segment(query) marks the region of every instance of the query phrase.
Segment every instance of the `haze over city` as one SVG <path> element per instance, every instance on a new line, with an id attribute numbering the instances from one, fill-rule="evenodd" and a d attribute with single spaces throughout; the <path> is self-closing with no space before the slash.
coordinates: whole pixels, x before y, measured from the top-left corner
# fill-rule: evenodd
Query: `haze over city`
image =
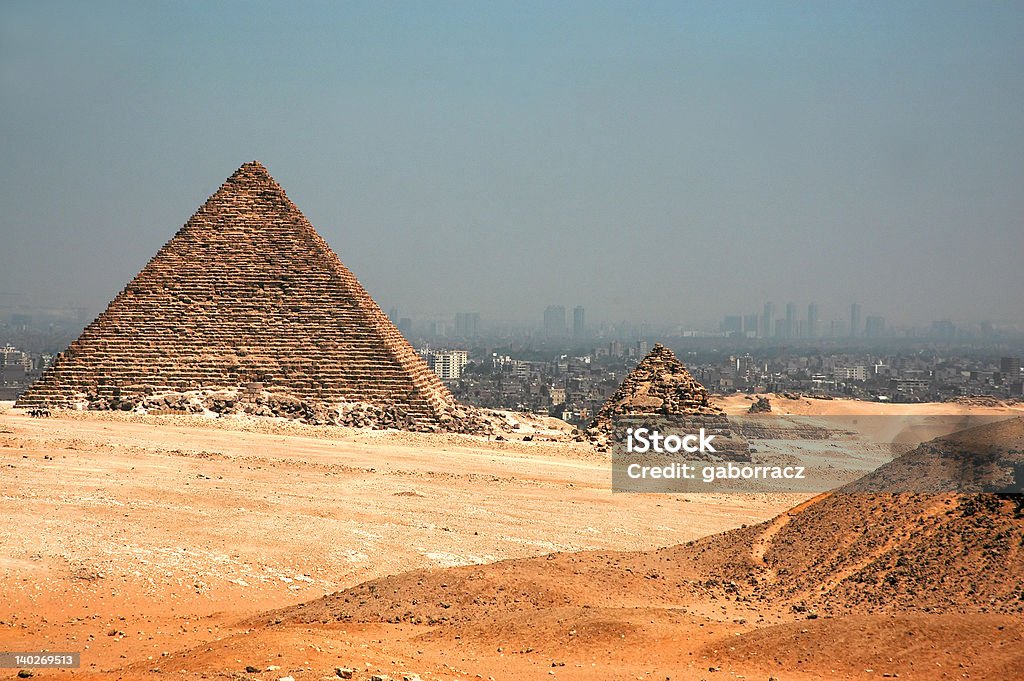
<path id="1" fill-rule="evenodd" d="M 0 112 L 6 127 L 0 159 L 0 316 L 25 307 L 76 306 L 94 316 L 241 162 L 259 158 L 380 304 L 417 317 L 471 309 L 487 318 L 538 322 L 546 304 L 585 305 L 590 319 L 718 324 L 723 315 L 757 312 L 765 301 L 820 304 L 822 319 L 846 317 L 851 301 L 892 321 L 927 324 L 931 319 L 1021 321 L 1024 143 L 1018 116 L 1024 108 L 1024 8 L 1019 4 L 897 3 L 846 6 L 586 3 L 558 4 L 254 4 L 8 3 L 0 12 Z"/>

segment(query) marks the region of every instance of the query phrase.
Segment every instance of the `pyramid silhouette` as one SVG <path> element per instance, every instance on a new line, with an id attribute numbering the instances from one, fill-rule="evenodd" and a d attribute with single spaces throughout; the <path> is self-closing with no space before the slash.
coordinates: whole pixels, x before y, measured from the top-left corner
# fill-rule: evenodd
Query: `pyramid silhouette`
<path id="1" fill-rule="evenodd" d="M 173 237 L 18 401 L 18 406 L 62 405 L 77 399 L 220 388 L 238 388 L 251 383 L 314 403 L 360 402 L 399 410 L 408 421 L 423 425 L 449 420 L 458 409 L 455 399 L 259 162 L 243 164 Z"/>

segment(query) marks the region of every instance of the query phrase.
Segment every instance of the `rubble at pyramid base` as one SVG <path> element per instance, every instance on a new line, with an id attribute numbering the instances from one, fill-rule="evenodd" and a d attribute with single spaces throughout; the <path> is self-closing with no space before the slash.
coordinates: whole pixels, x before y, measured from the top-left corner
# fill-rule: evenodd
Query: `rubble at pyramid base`
<path id="1" fill-rule="evenodd" d="M 398 405 L 382 405 L 360 401 L 325 403 L 306 400 L 283 392 L 249 388 L 216 388 L 185 391 L 146 391 L 136 392 L 118 391 L 117 395 L 105 396 L 94 393 L 79 393 L 66 400 L 48 404 L 52 408 L 85 411 L 116 411 L 158 415 L 176 414 L 215 417 L 246 416 L 285 419 L 316 426 L 324 425 L 378 430 L 395 429 L 417 432 L 438 432 L 487 435 L 494 434 L 494 426 L 482 411 L 470 406 L 458 405 L 430 420 L 418 418 Z"/>

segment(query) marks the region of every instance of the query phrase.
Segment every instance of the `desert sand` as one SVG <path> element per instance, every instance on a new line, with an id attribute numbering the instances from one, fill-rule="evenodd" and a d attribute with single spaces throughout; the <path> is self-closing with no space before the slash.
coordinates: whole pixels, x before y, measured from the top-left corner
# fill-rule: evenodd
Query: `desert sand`
<path id="1" fill-rule="evenodd" d="M 1000 402 L 993 406 L 982 406 L 951 402 L 896 403 L 888 402 L 873 402 L 849 399 L 818 399 L 806 396 L 798 396 L 794 399 L 777 394 L 747 395 L 738 393 L 725 396 L 716 396 L 715 401 L 727 414 L 734 415 L 746 414 L 754 399 L 765 396 L 770 400 L 774 414 L 812 416 L 932 416 L 1024 414 L 1024 403 L 1018 402 L 1006 404 Z"/>
<path id="2" fill-rule="evenodd" d="M 608 460 L 583 444 L 544 441 L 547 423 L 523 424 L 536 441 L 497 442 L 481 437 L 318 428 L 258 419 L 234 420 L 60 412 L 39 421 L 10 408 L 0 410 L 0 465 L 5 523 L 0 528 L 0 650 L 81 651 L 79 670 L 34 670 L 35 677 L 321 679 L 351 668 L 354 678 L 509 679 L 894 678 L 1013 678 L 1024 662 L 1024 618 L 1007 606 L 987 612 L 890 612 L 859 608 L 833 613 L 805 598 L 805 608 L 785 606 L 773 590 L 735 581 L 739 563 L 764 561 L 807 532 L 786 530 L 797 509 L 829 504 L 828 495 L 612 495 Z M 734 528 L 743 542 L 710 536 Z M 848 404 L 813 401 L 841 413 Z M 850 518 L 857 509 L 838 507 Z"/>

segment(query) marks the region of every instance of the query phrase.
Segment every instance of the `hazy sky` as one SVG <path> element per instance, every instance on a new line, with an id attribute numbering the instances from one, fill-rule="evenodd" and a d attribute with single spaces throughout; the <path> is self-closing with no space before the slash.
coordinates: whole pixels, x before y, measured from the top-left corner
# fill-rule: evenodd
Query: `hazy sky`
<path id="1" fill-rule="evenodd" d="M 0 4 L 0 315 L 19 304 L 103 306 L 241 163 L 259 158 L 384 308 L 395 306 L 411 317 L 474 309 L 489 318 L 539 320 L 546 304 L 585 305 L 591 319 L 701 322 L 760 309 L 762 301 L 820 303 L 822 319 L 843 316 L 852 300 L 892 320 L 1024 319 L 1024 2 L 732 3 L 390 3 L 32 2 Z"/>

